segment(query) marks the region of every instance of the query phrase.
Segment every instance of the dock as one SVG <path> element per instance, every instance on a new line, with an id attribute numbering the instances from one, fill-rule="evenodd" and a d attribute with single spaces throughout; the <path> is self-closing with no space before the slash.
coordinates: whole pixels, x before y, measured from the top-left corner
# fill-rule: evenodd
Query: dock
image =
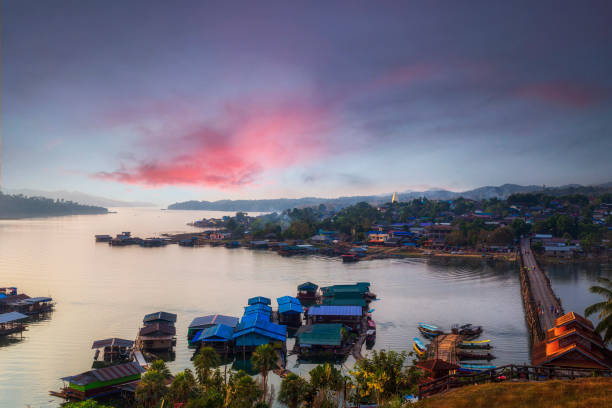
<path id="1" fill-rule="evenodd" d="M 147 363 L 141 351 L 139 350 L 134 350 L 133 354 L 136 361 L 141 367 L 147 367 L 148 364 Z"/>
<path id="2" fill-rule="evenodd" d="M 456 334 L 441 334 L 433 339 L 428 347 L 428 359 L 435 360 L 435 359 L 442 360 L 449 363 L 455 364 L 459 364 L 458 352 L 459 344 L 465 340 L 465 336 Z"/>

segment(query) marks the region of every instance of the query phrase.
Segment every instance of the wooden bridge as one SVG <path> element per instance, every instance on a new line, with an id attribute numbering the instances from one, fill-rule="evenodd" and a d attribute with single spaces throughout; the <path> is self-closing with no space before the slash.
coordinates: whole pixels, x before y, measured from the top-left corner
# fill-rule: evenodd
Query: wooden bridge
<path id="1" fill-rule="evenodd" d="M 457 356 L 457 349 L 459 344 L 465 339 L 464 336 L 455 334 L 441 334 L 433 339 L 428 347 L 428 359 L 438 359 L 453 364 L 458 364 L 459 360 Z"/>
<path id="2" fill-rule="evenodd" d="M 534 342 L 544 340 L 545 332 L 554 326 L 556 318 L 564 313 L 560 300 L 555 295 L 552 289 L 549 279 L 537 264 L 533 253 L 530 247 L 529 238 L 523 238 L 521 241 L 521 281 L 523 298 L 527 317 L 527 321 L 530 327 Z"/>

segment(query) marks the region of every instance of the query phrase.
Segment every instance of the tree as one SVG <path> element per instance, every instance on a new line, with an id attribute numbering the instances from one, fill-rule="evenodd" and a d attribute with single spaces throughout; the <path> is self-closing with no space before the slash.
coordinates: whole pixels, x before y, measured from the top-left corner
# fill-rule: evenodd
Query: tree
<path id="1" fill-rule="evenodd" d="M 62 406 L 65 408 L 112 408 L 114 407 L 108 405 L 104 405 L 96 401 L 96 400 L 91 399 L 89 400 L 78 402 L 70 402 Z"/>
<path id="2" fill-rule="evenodd" d="M 293 373 L 291 373 L 282 380 L 278 396 L 278 400 L 290 408 L 299 408 L 302 403 L 307 401 L 309 390 L 309 383 L 301 377 Z"/>
<path id="3" fill-rule="evenodd" d="M 258 370 L 262 377 L 262 382 L 263 394 L 262 398 L 264 398 L 267 393 L 267 379 L 269 371 L 273 369 L 276 365 L 277 357 L 276 353 L 270 344 L 264 344 L 257 347 L 252 356 L 251 360 L 254 368 Z"/>
<path id="4" fill-rule="evenodd" d="M 603 286 L 593 286 L 589 288 L 590 292 L 604 297 L 603 301 L 593 304 L 585 309 L 585 315 L 589 316 L 597 313 L 600 320 L 599 324 L 595 328 L 596 331 L 603 334 L 604 343 L 612 343 L 612 280 L 608 278 L 599 278 L 598 280 Z"/>
<path id="5" fill-rule="evenodd" d="M 219 366 L 221 362 L 220 358 L 217 352 L 210 346 L 206 346 L 201 348 L 194 360 L 194 367 L 195 367 L 199 383 L 206 388 L 209 382 L 213 368 Z"/>
<path id="6" fill-rule="evenodd" d="M 240 369 L 236 374 L 231 376 L 226 387 L 226 394 L 224 404 L 224 408 L 252 408 L 262 395 L 261 389 L 249 375 Z"/>
<path id="7" fill-rule="evenodd" d="M 191 370 L 187 369 L 186 370 L 177 374 L 172 382 L 168 391 L 168 399 L 174 403 L 184 403 L 197 395 L 198 389 L 196 380 Z"/>
<path id="8" fill-rule="evenodd" d="M 342 390 L 344 383 L 344 379 L 340 371 L 329 363 L 325 363 L 324 365 L 319 365 L 309 372 L 310 378 L 310 385 L 315 393 L 314 404 L 316 406 L 322 406 L 331 400 L 330 391 L 335 392 L 338 402 L 340 397 L 339 391 Z"/>
<path id="9" fill-rule="evenodd" d="M 167 391 L 165 384 L 165 378 L 163 374 L 157 370 L 149 369 L 142 377 L 140 382 L 135 392 L 136 399 L 139 407 L 148 408 L 152 408 L 156 406 Z"/>
<path id="10" fill-rule="evenodd" d="M 163 375 L 164 379 L 169 379 L 173 376 L 172 375 L 166 364 L 163 360 L 159 359 L 153 362 L 150 367 L 150 370 L 158 371 L 161 375 Z"/>

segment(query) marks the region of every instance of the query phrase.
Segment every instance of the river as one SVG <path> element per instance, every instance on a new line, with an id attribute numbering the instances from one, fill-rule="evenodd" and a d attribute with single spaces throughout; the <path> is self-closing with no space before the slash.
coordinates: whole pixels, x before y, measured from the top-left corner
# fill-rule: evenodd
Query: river
<path id="1" fill-rule="evenodd" d="M 58 378 L 89 370 L 93 360 L 92 341 L 115 336 L 134 340 L 144 314 L 161 310 L 178 313 L 176 359 L 168 364 L 173 372 L 192 366 L 186 339 L 187 326 L 195 316 L 218 313 L 240 316 L 249 297 L 260 295 L 272 298 L 295 294 L 298 283 L 311 281 L 322 285 L 368 281 L 380 300 L 372 303 L 377 329 L 376 349 L 411 350 L 413 337 L 418 335 L 416 323 L 422 321 L 433 323 L 447 329 L 454 323 L 470 322 L 484 326 L 484 338 L 491 338 L 498 364 L 529 362 L 528 336 L 523 314 L 518 269 L 511 265 L 491 265 L 484 262 L 439 262 L 420 260 L 381 260 L 344 264 L 337 259 L 313 256 L 284 258 L 272 252 L 205 247 L 188 248 L 171 245 L 162 248 L 116 247 L 94 242 L 94 234 L 113 234 L 130 230 L 135 236 L 148 237 L 166 232 L 197 231 L 185 224 L 199 218 L 226 215 L 218 212 L 122 208 L 114 214 L 60 217 L 22 220 L 0 220 L 0 286 L 14 286 L 31 296 L 52 296 L 57 303 L 55 310 L 48 319 L 30 324 L 23 338 L 0 342 L 0 407 L 57 407 L 60 401 L 48 395 L 48 390 L 58 390 L 63 383 Z M 597 267 L 556 266 L 550 270 L 553 287 L 562 298 L 566 309 L 580 312 L 597 298 L 587 291 L 599 275 L 610 276 L 610 270 Z M 303 374 L 310 369 L 309 365 L 297 366 L 293 357 L 287 367 Z"/>

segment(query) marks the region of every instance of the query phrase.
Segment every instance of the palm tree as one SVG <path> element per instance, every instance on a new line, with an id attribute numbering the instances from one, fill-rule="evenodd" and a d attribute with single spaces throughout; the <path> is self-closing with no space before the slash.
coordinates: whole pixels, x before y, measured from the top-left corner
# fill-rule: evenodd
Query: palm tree
<path id="1" fill-rule="evenodd" d="M 149 369 L 142 377 L 135 393 L 137 402 L 139 407 L 148 408 L 155 407 L 166 393 L 167 389 L 164 383 L 165 379 L 164 375 L 158 371 Z"/>
<path id="2" fill-rule="evenodd" d="M 594 304 L 585 309 L 585 315 L 589 316 L 597 313 L 600 320 L 599 324 L 595 328 L 596 331 L 603 334 L 604 343 L 608 343 L 612 342 L 612 281 L 608 278 L 599 278 L 598 281 L 604 285 L 600 286 L 593 286 L 589 289 L 591 293 L 597 294 L 603 296 L 605 300 Z"/>
<path id="3" fill-rule="evenodd" d="M 184 403 L 188 401 L 196 392 L 197 388 L 197 384 L 194 376 L 190 369 L 186 369 L 186 370 L 177 374 L 171 384 L 168 393 L 171 401 L 175 403 Z"/>
<path id="4" fill-rule="evenodd" d="M 282 380 L 278 396 L 278 400 L 290 408 L 298 408 L 304 402 L 306 402 L 308 392 L 309 384 L 305 379 L 293 373 L 291 373 Z"/>
<path id="5" fill-rule="evenodd" d="M 226 392 L 224 404 L 224 407 L 229 408 L 251 408 L 261 396 L 263 394 L 251 376 L 241 370 L 231 376 L 226 387 Z"/>
<path id="6" fill-rule="evenodd" d="M 210 378 L 211 374 L 213 368 L 218 366 L 221 362 L 220 358 L 216 351 L 210 346 L 206 346 L 201 348 L 194 360 L 194 364 L 199 381 L 202 386 L 207 386 Z"/>
<path id="7" fill-rule="evenodd" d="M 163 360 L 159 359 L 154 361 L 151 365 L 149 369 L 152 370 L 157 371 L 161 374 L 163 375 L 164 379 L 169 379 L 173 376 Z"/>
<path id="8" fill-rule="evenodd" d="M 270 344 L 264 344 L 257 347 L 252 356 L 251 360 L 254 368 L 258 370 L 262 376 L 262 385 L 263 393 L 262 400 L 264 400 L 267 393 L 267 378 L 270 370 L 272 370 L 277 364 L 277 355 L 276 353 Z"/>
<path id="9" fill-rule="evenodd" d="M 339 392 L 344 387 L 344 379 L 340 371 L 332 365 L 326 362 L 324 365 L 319 365 L 309 372 L 311 385 L 316 394 L 315 401 L 315 405 L 319 405 L 328 400 L 328 392 L 332 391 L 336 392 L 336 396 L 339 401 Z"/>

